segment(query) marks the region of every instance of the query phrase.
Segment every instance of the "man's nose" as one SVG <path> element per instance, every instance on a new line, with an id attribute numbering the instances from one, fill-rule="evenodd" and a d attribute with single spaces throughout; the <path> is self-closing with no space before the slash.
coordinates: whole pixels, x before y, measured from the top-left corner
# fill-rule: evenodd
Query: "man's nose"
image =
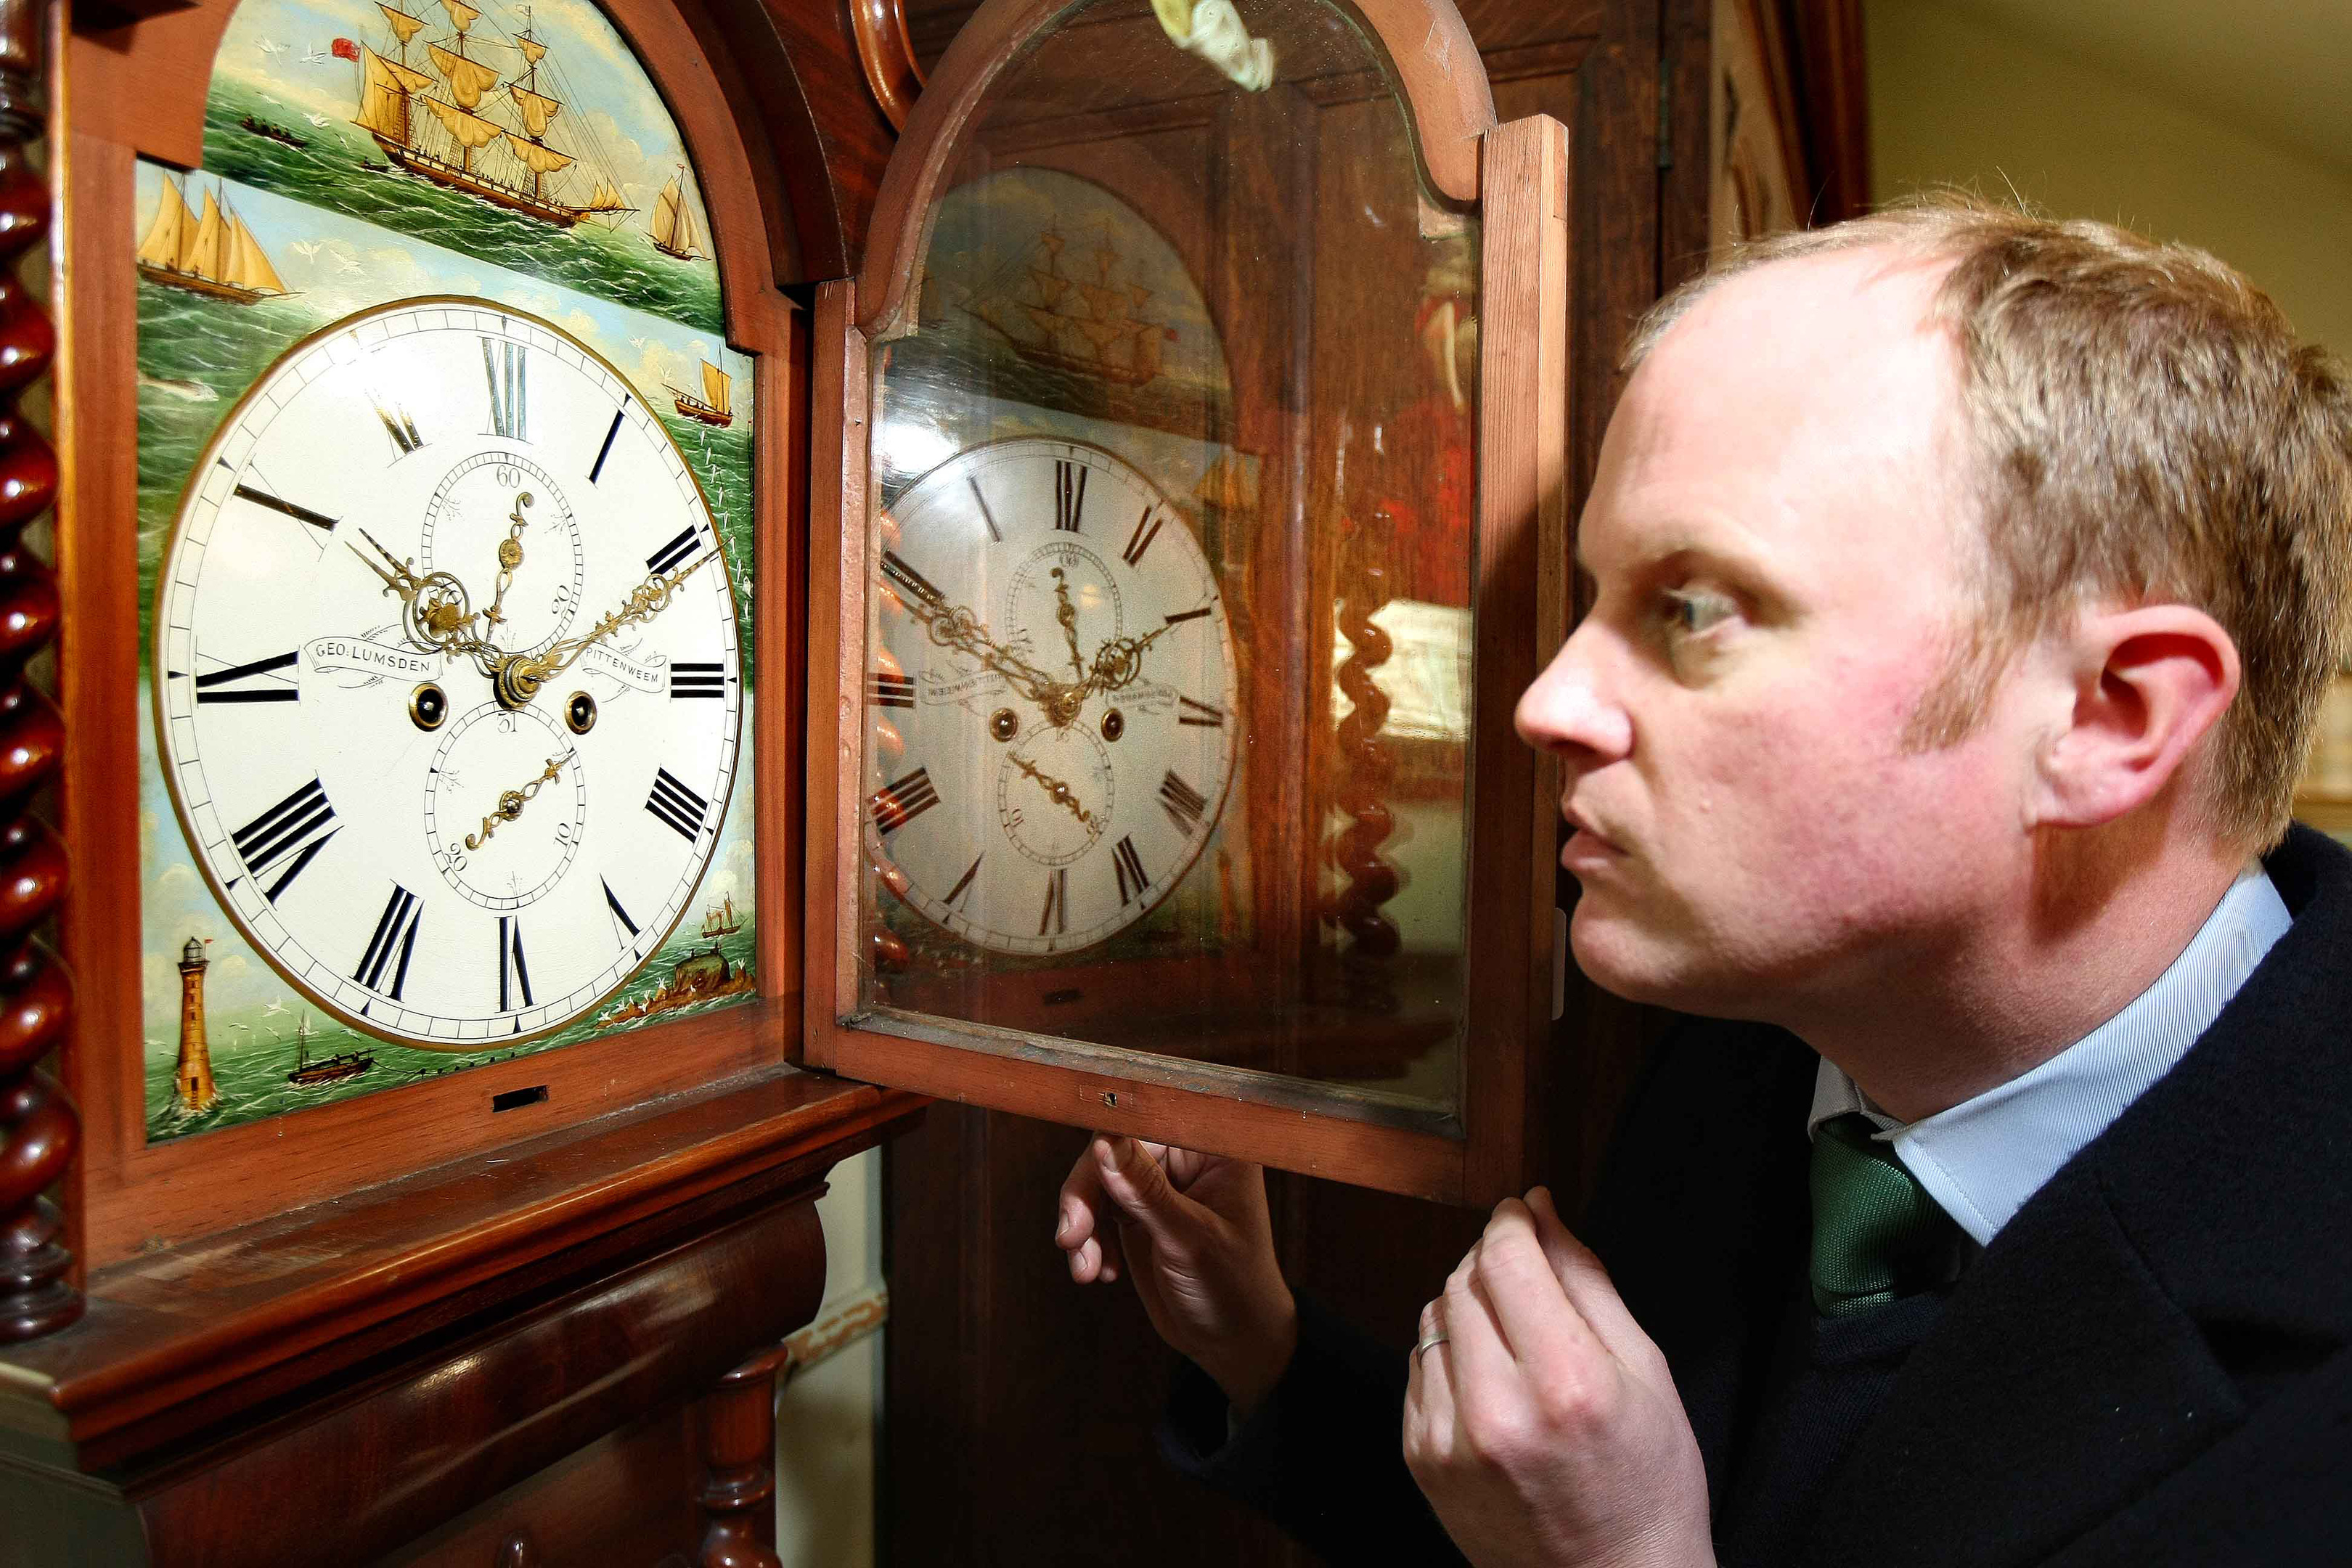
<path id="1" fill-rule="evenodd" d="M 1519 737 L 1538 750 L 1559 753 L 1573 764 L 1590 768 L 1621 759 L 1630 751 L 1632 737 L 1630 716 L 1611 691 L 1594 658 L 1597 651 L 1587 626 L 1571 636 L 1549 664 L 1522 695 L 1514 715 Z"/>

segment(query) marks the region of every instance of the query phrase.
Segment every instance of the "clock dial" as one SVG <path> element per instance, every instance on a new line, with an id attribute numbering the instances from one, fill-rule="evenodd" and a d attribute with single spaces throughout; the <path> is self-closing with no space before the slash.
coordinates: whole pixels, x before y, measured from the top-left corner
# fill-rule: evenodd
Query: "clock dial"
<path id="1" fill-rule="evenodd" d="M 352 316 L 289 350 L 223 424 L 192 478 L 159 574 L 154 658 L 158 750 L 187 838 L 223 906 L 257 949 L 299 989 L 358 1028 L 417 1046 L 466 1051 L 558 1029 L 583 1016 L 646 963 L 682 916 L 711 856 L 736 768 L 742 689 L 733 590 L 704 499 L 666 429 L 614 368 L 550 322 L 476 301 L 422 299 Z"/>
<path id="2" fill-rule="evenodd" d="M 936 923 L 982 947 L 1008 953 L 1051 954 L 1097 944 L 1140 920 L 1185 878 L 1215 828 L 1233 773 L 1236 670 L 1224 600 L 1186 518 L 1133 467 L 1096 447 L 1041 437 L 976 447 L 929 471 L 898 499 L 881 540 L 874 666 L 865 686 L 873 731 L 865 826 L 871 848 L 901 874 L 907 901 Z"/>

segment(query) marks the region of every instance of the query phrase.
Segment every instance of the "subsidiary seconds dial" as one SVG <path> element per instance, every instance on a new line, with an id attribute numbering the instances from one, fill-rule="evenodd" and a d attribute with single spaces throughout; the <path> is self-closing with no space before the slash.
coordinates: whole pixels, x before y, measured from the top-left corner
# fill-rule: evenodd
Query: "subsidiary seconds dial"
<path id="1" fill-rule="evenodd" d="M 192 852 L 233 921 L 289 982 L 358 1029 L 420 1047 L 464 1051 L 545 1033 L 578 1021 L 640 969 L 684 914 L 712 855 L 736 771 L 742 691 L 733 586 L 709 508 L 669 433 L 616 369 L 553 324 L 476 300 L 408 300 L 350 317 L 294 346 L 225 420 L 190 481 L 159 575 L 153 666 L 159 756 Z"/>

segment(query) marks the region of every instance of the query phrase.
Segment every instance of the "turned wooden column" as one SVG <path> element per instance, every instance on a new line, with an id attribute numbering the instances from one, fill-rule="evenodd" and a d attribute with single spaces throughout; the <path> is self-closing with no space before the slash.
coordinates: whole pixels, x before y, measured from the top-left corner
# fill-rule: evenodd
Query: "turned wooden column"
<path id="1" fill-rule="evenodd" d="M 698 1401 L 696 1416 L 702 1446 L 703 1478 L 695 1496 L 707 1521 L 696 1568 L 782 1568 L 773 1546 L 774 1420 L 777 1373 L 791 1360 L 791 1349 L 781 1345 L 751 1359 L 722 1376 L 714 1391 Z"/>
<path id="2" fill-rule="evenodd" d="M 58 710 L 26 678 L 26 665 L 56 635 L 58 604 L 50 570 L 24 542 L 24 531 L 49 512 L 58 486 L 56 453 L 17 408 L 18 399 L 51 368 L 56 335 L 47 313 L 18 279 L 18 266 L 48 229 L 51 197 L 46 172 L 30 158 L 30 145 L 44 134 L 41 73 L 47 0 L 0 0 L 0 1342 L 21 1341 L 62 1328 L 79 1318 L 83 1301 L 70 1282 L 61 1214 L 42 1195 L 66 1171 L 79 1141 L 79 1119 L 58 1082 L 37 1066 L 62 1038 L 70 993 L 58 959 L 33 935 L 63 896 L 66 867 L 62 846 L 33 812 L 36 793 L 53 772 L 62 746 Z"/>

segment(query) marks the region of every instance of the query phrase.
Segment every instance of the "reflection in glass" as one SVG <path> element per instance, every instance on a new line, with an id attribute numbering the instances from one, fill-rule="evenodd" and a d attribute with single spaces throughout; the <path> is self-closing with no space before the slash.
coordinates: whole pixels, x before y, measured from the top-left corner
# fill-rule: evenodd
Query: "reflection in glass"
<path id="1" fill-rule="evenodd" d="M 1196 49 L 1150 7 L 1110 2 L 1075 7 L 998 80 L 950 167 L 906 311 L 872 354 L 876 578 L 866 629 L 863 1000 L 871 1027 L 919 1028 L 921 1015 L 1159 1056 L 1339 1086 L 1363 1115 L 1426 1121 L 1458 1110 L 1462 1039 L 1477 308 L 1475 226 L 1419 180 L 1409 124 L 1375 47 L 1340 10 L 1309 0 L 1253 9 L 1244 47 Z"/>

